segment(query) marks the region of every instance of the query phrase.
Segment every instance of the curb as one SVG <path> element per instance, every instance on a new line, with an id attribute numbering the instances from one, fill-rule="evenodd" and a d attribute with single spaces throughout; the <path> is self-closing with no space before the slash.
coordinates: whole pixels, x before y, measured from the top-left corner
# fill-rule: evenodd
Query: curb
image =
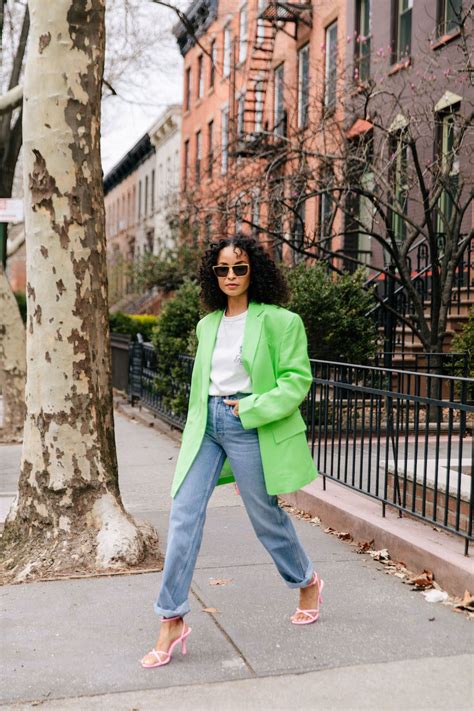
<path id="1" fill-rule="evenodd" d="M 465 590 L 473 591 L 474 585 L 474 562 L 471 556 L 464 556 L 463 551 L 464 543 L 462 539 L 428 524 L 405 517 L 401 517 L 387 506 L 385 518 L 382 514 L 382 504 L 359 494 L 336 482 L 326 479 L 326 490 L 323 489 L 323 477 L 321 476 L 314 482 L 293 494 L 286 494 L 281 497 L 287 503 L 314 516 L 318 516 L 323 524 L 340 531 L 348 531 L 355 540 L 366 541 L 374 540 L 375 550 L 386 548 L 394 561 L 402 561 L 410 570 L 417 571 L 429 569 L 437 583 L 450 594 L 462 597 Z"/>

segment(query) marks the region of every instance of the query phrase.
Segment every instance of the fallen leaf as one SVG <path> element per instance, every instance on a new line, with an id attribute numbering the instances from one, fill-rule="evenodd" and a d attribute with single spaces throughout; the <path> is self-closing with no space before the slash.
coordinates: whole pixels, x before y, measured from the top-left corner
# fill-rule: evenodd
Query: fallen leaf
<path id="1" fill-rule="evenodd" d="M 357 546 L 356 551 L 358 553 L 364 553 L 369 551 L 372 547 L 374 543 L 374 539 L 370 541 L 359 542 Z"/>
<path id="2" fill-rule="evenodd" d="M 414 585 L 420 588 L 431 587 L 433 582 L 433 573 L 428 570 L 423 570 L 423 572 L 414 577 L 409 580 L 409 583 Z"/>
<path id="3" fill-rule="evenodd" d="M 335 531 L 335 529 L 331 527 L 328 527 L 324 529 L 324 532 L 327 533 L 334 533 Z"/>
<path id="4" fill-rule="evenodd" d="M 369 555 L 375 560 L 384 562 L 382 561 L 390 560 L 390 556 L 387 549 L 385 549 L 387 548 L 376 551 L 369 551 Z"/>
<path id="5" fill-rule="evenodd" d="M 233 579 L 231 579 L 209 578 L 209 584 L 213 586 L 225 585 L 233 581 Z"/>
<path id="6" fill-rule="evenodd" d="M 212 607 L 208 607 L 206 608 L 202 608 L 202 611 L 208 613 L 213 614 L 218 613 L 218 610 L 216 608 Z"/>
<path id="7" fill-rule="evenodd" d="M 474 596 L 467 590 L 465 590 L 462 600 L 454 606 L 455 608 L 462 609 L 470 611 L 474 611 Z"/>
<path id="8" fill-rule="evenodd" d="M 348 532 L 338 532 L 337 535 L 338 538 L 342 540 L 352 540 L 352 535 Z"/>

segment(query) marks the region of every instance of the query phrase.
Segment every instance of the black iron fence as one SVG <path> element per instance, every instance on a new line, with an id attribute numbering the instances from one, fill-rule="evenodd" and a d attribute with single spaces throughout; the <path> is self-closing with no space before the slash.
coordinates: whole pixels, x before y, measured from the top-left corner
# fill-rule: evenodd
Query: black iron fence
<path id="1" fill-rule="evenodd" d="M 461 536 L 465 541 L 465 554 L 472 539 L 474 475 L 473 429 L 474 425 L 474 379 L 430 373 L 316 360 L 312 360 L 313 384 L 301 409 L 308 427 L 308 439 L 325 487 L 327 478 L 381 501 L 384 516 L 387 506 L 397 509 L 401 515 L 409 515 Z M 132 403 L 139 401 L 170 424 L 182 430 L 186 417 L 184 404 L 188 399 L 193 361 L 189 356 L 180 356 L 180 378 L 167 378 L 168 388 L 165 393 L 157 381 L 156 354 L 152 345 L 139 340 L 130 345 L 129 398 Z"/>
<path id="2" fill-rule="evenodd" d="M 474 477 L 473 427 L 474 423 L 474 379 L 312 360 L 313 384 L 303 408 L 314 458 L 325 482 L 326 477 L 381 501 L 384 513 L 387 506 L 464 537 L 466 555 L 472 536 Z"/>

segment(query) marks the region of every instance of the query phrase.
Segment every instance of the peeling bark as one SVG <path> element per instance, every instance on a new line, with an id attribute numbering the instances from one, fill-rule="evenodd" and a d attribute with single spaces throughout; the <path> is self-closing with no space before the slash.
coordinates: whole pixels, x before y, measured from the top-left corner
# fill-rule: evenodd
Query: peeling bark
<path id="1" fill-rule="evenodd" d="M 47 6 L 42 0 L 30 0 L 31 31 L 24 85 L 24 145 L 25 219 L 27 252 L 28 306 L 26 414 L 19 495 L 7 518 L 2 542 L 10 575 L 15 581 L 70 571 L 104 569 L 139 564 L 146 555 L 159 556 L 157 535 L 149 526 L 138 526 L 125 511 L 119 493 L 114 431 L 108 317 L 104 212 L 100 150 L 100 101 L 104 51 L 104 0 L 60 0 Z"/>
<path id="2" fill-rule="evenodd" d="M 6 442 L 21 441 L 25 414 L 26 345 L 25 340 L 25 331 L 17 303 L 3 268 L 0 262 L 0 312 L 1 316 L 0 327 L 0 387 L 3 397 L 3 422 L 0 428 L 0 442 Z"/>

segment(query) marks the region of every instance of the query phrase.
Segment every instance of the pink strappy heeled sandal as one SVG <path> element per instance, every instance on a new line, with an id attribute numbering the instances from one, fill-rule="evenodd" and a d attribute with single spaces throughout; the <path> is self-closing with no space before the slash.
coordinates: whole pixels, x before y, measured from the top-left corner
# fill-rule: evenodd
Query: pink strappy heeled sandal
<path id="1" fill-rule="evenodd" d="M 296 608 L 295 616 L 296 614 L 301 613 L 306 616 L 306 619 L 300 620 L 291 619 L 291 622 L 296 625 L 302 625 L 314 623 L 318 618 L 320 613 L 319 608 L 320 604 L 324 601 L 321 595 L 324 585 L 324 581 L 318 578 L 317 572 L 314 572 L 312 581 L 307 587 L 312 587 L 318 584 L 318 609 L 306 609 Z"/>
<path id="2" fill-rule="evenodd" d="M 168 664 L 171 660 L 173 650 L 176 645 L 181 642 L 181 651 L 184 656 L 187 652 L 186 639 L 190 634 L 192 630 L 189 626 L 186 630 L 184 620 L 183 621 L 183 630 L 180 636 L 172 642 L 167 652 L 160 650 L 153 649 L 140 661 L 143 668 L 147 669 L 162 666 Z M 155 657 L 156 661 L 150 663 L 144 662 L 145 657 L 151 655 Z M 161 618 L 161 622 L 168 622 L 168 621 L 180 619 L 180 616 L 170 618 Z"/>

